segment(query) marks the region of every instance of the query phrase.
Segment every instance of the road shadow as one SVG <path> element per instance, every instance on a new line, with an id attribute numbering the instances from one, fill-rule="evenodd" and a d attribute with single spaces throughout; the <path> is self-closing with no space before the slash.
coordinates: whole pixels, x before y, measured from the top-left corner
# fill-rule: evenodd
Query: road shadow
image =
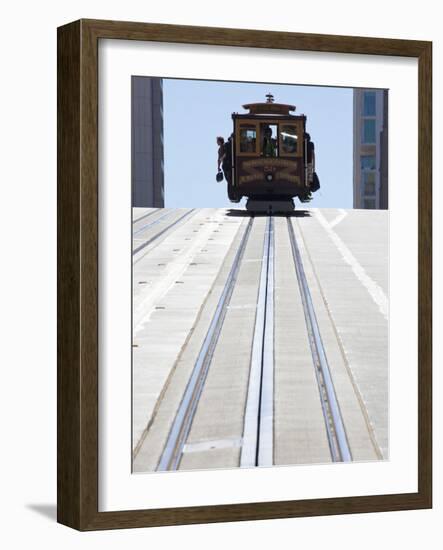
<path id="1" fill-rule="evenodd" d="M 230 217 L 268 217 L 270 214 L 263 212 L 258 212 L 256 213 L 248 211 L 244 209 L 227 209 L 226 215 Z M 272 215 L 275 217 L 296 217 L 294 218 L 303 217 L 311 217 L 312 213 L 307 210 L 293 210 L 295 211 L 284 213 L 273 213 Z"/>
<path id="2" fill-rule="evenodd" d="M 26 504 L 25 507 L 53 521 L 57 521 L 57 506 L 54 504 Z"/>

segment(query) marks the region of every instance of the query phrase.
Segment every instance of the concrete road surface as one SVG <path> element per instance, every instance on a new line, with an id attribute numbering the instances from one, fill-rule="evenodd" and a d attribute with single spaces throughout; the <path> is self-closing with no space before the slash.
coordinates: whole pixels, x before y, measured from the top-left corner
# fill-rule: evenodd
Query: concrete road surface
<path id="1" fill-rule="evenodd" d="M 250 217 L 245 211 L 218 209 L 136 209 L 133 213 L 133 467 L 136 472 L 156 471 L 176 429 L 185 431 L 181 443 L 174 443 L 178 469 L 239 468 L 244 443 L 245 413 L 254 383 L 251 358 L 260 313 L 256 307 L 263 289 L 263 269 L 267 216 L 256 216 L 245 238 Z M 289 221 L 299 250 L 312 304 L 352 460 L 363 461 L 387 459 L 389 455 L 388 424 L 388 211 L 307 209 L 294 212 Z M 286 216 L 273 216 L 273 237 L 272 289 L 267 288 L 266 301 L 273 297 L 271 419 L 272 465 L 324 463 L 332 462 L 331 441 L 336 431 L 324 394 L 324 385 L 315 362 L 306 311 L 296 272 Z M 217 308 L 222 301 L 224 310 L 205 360 L 207 371 L 200 376 L 201 391 L 193 390 L 190 381 L 208 337 Z M 228 299 L 223 298 L 242 238 L 246 240 Z M 189 427 L 183 429 L 178 417 L 184 409 Z M 190 405 L 183 402 L 187 391 L 191 396 Z M 263 392 L 263 373 L 257 383 Z"/>

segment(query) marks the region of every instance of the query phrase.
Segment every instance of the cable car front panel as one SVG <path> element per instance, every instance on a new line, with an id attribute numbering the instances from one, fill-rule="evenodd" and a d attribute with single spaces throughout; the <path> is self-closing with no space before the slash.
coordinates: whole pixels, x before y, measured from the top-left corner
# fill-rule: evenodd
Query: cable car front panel
<path id="1" fill-rule="evenodd" d="M 298 116 L 256 116 L 233 114 L 234 130 L 233 156 L 234 160 L 233 185 L 236 191 L 236 195 L 261 200 L 278 200 L 292 199 L 305 191 L 305 163 L 304 140 L 306 117 L 302 115 Z"/>

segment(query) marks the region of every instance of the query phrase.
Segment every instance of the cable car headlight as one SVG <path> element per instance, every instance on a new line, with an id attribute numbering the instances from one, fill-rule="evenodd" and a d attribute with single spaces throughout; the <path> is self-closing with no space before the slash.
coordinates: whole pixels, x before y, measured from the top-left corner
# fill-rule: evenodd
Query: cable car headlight
<path id="1" fill-rule="evenodd" d="M 266 175 L 266 179 L 269 183 L 270 182 L 273 180 L 273 174 L 268 174 Z"/>

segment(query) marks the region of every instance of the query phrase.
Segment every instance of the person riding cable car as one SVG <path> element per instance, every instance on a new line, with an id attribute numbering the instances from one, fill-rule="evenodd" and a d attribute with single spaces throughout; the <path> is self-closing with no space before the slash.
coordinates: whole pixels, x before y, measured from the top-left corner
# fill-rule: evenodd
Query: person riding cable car
<path id="1" fill-rule="evenodd" d="M 309 190 L 304 197 L 299 197 L 300 202 L 308 202 L 313 199 L 312 193 L 317 191 L 320 187 L 319 177 L 315 171 L 315 147 L 313 142 L 311 141 L 310 134 L 306 132 L 305 134 L 306 144 L 306 161 L 308 177 L 309 186 Z"/>
<path id="2" fill-rule="evenodd" d="M 263 156 L 268 157 L 277 157 L 277 150 L 275 140 L 272 136 L 272 130 L 268 125 L 264 129 L 263 133 L 262 152 Z"/>
<path id="3" fill-rule="evenodd" d="M 231 181 L 232 177 L 232 133 L 226 142 L 222 136 L 217 137 L 218 150 L 217 171 L 217 181 L 222 181 L 222 177 L 218 176 L 220 175 L 222 169 L 225 178 L 228 183 Z"/>

